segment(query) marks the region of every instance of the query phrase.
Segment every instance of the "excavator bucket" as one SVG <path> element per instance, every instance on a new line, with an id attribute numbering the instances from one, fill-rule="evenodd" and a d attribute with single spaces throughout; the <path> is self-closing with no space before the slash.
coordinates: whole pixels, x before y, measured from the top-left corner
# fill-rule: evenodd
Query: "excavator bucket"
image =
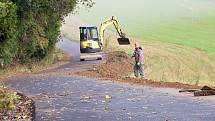
<path id="1" fill-rule="evenodd" d="M 118 40 L 119 45 L 130 45 L 130 43 L 129 38 L 120 38 L 116 39 Z"/>

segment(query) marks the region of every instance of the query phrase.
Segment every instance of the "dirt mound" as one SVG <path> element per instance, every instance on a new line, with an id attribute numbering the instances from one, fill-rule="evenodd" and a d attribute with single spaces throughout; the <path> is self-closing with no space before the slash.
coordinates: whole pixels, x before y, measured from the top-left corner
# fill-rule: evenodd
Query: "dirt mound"
<path id="1" fill-rule="evenodd" d="M 108 57 L 106 63 L 98 66 L 93 70 L 97 71 L 97 72 L 101 78 L 103 77 L 108 78 L 112 78 L 116 79 L 121 78 L 128 75 L 132 69 L 132 61 L 131 57 L 129 57 L 127 53 L 123 52 L 115 51 L 117 52 L 110 52 L 108 55 Z"/>
<path id="2" fill-rule="evenodd" d="M 116 52 L 112 52 L 108 53 L 108 57 L 106 63 L 120 62 L 127 61 L 131 59 L 131 57 L 128 57 L 130 56 L 126 53 L 121 51 L 114 51 Z"/>
<path id="3" fill-rule="evenodd" d="M 136 84 L 144 85 L 148 85 L 156 87 L 162 87 L 181 88 L 187 89 L 191 88 L 195 88 L 199 89 L 201 87 L 190 85 L 184 84 L 176 82 L 166 82 L 156 81 L 145 79 L 139 79 L 130 77 L 130 75 L 133 71 L 133 67 L 134 61 L 128 54 L 124 52 L 117 51 L 115 52 L 111 52 L 106 55 L 108 55 L 106 63 L 99 65 L 95 66 L 91 69 L 84 71 L 74 73 L 82 76 L 93 77 L 95 77 L 101 79 L 106 79 L 115 81 L 126 82 Z"/>
<path id="4" fill-rule="evenodd" d="M 112 52 L 108 53 L 108 55 L 106 63 L 93 67 L 93 68 L 86 71 L 79 72 L 75 73 L 79 75 L 86 76 L 95 77 L 105 79 L 117 79 L 122 78 L 128 75 L 132 69 L 132 65 L 133 63 L 131 57 L 129 57 L 127 53 L 123 52 L 115 51 L 117 52 Z"/>

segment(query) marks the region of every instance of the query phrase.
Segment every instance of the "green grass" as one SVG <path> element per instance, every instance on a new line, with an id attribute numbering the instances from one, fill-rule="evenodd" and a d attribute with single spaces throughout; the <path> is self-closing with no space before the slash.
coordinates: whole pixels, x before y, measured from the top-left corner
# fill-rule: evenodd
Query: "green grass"
<path id="1" fill-rule="evenodd" d="M 171 43 L 183 45 L 194 48 L 204 51 L 209 54 L 215 54 L 215 17 L 206 17 L 193 21 L 185 20 L 187 21 L 175 21 L 174 23 L 168 22 L 170 23 L 163 23 L 157 24 L 157 25 L 147 29 L 146 30 L 142 29 L 133 33 L 132 35 L 136 35 L 134 36 L 144 39 L 142 40 L 153 41 L 158 41 Z M 130 30 L 131 34 L 134 30 Z"/>
<path id="2" fill-rule="evenodd" d="M 114 0 L 94 0 L 97 4 L 87 12 L 82 9 L 78 17 L 87 22 L 99 26 L 102 21 L 109 18 L 114 15 L 118 18 L 122 27 L 126 34 L 137 39 L 131 39 L 137 41 L 144 47 L 145 53 L 145 58 L 146 78 L 158 81 L 178 82 L 190 84 L 215 86 L 215 18 L 214 14 L 215 10 L 215 1 L 201 0 L 154 0 L 128 1 L 124 2 L 121 0 L 116 1 Z M 120 47 L 116 45 L 116 38 L 110 38 L 106 36 L 110 45 L 109 48 L 113 48 L 117 50 L 123 50 L 131 54 L 133 50 L 133 47 Z M 66 22 L 71 23 L 72 19 Z"/>
<path id="3" fill-rule="evenodd" d="M 171 43 L 183 45 L 194 48 L 199 49 L 208 53 L 208 54 L 215 53 L 215 18 L 214 14 L 215 10 L 215 2 L 206 0 L 185 0 L 187 1 L 179 0 L 142 0 L 127 1 L 119 0 L 118 1 L 112 0 L 95 0 L 96 4 L 93 8 L 89 9 L 89 12 L 82 8 L 79 15 L 83 20 L 87 21 L 96 25 L 100 25 L 101 22 L 109 18 L 113 15 L 118 18 L 123 29 L 128 35 L 147 41 L 158 41 Z M 131 6 L 136 6 L 134 7 L 131 10 Z"/>

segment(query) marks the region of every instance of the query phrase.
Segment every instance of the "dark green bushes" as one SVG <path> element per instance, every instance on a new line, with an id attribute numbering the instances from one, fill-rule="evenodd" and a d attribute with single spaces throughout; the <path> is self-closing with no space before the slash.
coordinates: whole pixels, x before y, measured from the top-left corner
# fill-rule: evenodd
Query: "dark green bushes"
<path id="1" fill-rule="evenodd" d="M 0 65 L 8 65 L 12 63 L 19 63 L 23 64 L 28 63 L 32 61 L 39 60 L 45 57 L 52 52 L 54 48 L 60 34 L 60 29 L 62 21 L 63 23 L 63 18 L 73 11 L 77 4 L 77 3 L 81 3 L 89 7 L 91 7 L 93 3 L 91 0 L 0 0 Z"/>
<path id="2" fill-rule="evenodd" d="M 9 64 L 15 56 L 17 51 L 17 30 L 16 26 L 17 22 L 16 11 L 16 7 L 13 3 L 9 2 L 1 2 L 1 0 L 0 1 L 0 65 L 1 63 L 0 67 L 4 65 L 2 64 Z"/>
<path id="3" fill-rule="evenodd" d="M 33 59 L 41 59 L 48 55 L 54 48 L 58 38 L 60 31 L 61 23 L 64 17 L 65 16 L 73 10 L 76 4 L 76 0 L 22 0 L 11 0 L 17 5 L 18 27 L 18 58 L 21 63 L 25 63 L 32 60 Z"/>

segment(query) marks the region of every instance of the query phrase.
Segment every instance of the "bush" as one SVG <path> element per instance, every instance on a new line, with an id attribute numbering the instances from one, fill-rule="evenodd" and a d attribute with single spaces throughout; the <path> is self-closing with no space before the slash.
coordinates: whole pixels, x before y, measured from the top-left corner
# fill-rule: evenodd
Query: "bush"
<path id="1" fill-rule="evenodd" d="M 17 92 L 9 92 L 0 90 L 0 113 L 3 114 L 7 112 L 8 110 L 12 110 L 15 109 L 15 105 L 14 102 L 17 98 L 18 100 L 18 97 L 16 93 Z"/>
<path id="2" fill-rule="evenodd" d="M 17 35 L 16 25 L 17 21 L 16 14 L 16 7 L 13 3 L 9 2 L 0 2 L 0 65 L 1 63 L 0 67 L 4 65 L 7 65 L 11 63 L 13 57 L 15 57 L 17 50 L 17 43 L 16 39 Z"/>
<path id="3" fill-rule="evenodd" d="M 60 31 L 61 23 L 63 20 L 64 16 L 73 11 L 78 1 L 74 0 L 59 0 L 61 1 L 51 0 L 11 0 L 17 5 L 18 25 L 18 44 L 19 44 L 17 57 L 18 57 L 21 63 L 27 63 L 27 62 L 32 60 L 33 59 L 41 59 L 47 56 L 50 52 L 54 50 L 55 46 L 56 43 L 60 34 Z"/>
<path id="4" fill-rule="evenodd" d="M 60 33 L 60 28 L 64 18 L 66 16 L 73 11 L 77 4 L 79 2 L 91 8 L 94 3 L 92 0 L 0 0 L 0 67 L 2 64 L 10 64 L 14 60 L 19 63 L 24 64 L 29 62 L 33 60 L 39 60 L 45 57 L 54 50 L 56 44 L 58 40 Z"/>

